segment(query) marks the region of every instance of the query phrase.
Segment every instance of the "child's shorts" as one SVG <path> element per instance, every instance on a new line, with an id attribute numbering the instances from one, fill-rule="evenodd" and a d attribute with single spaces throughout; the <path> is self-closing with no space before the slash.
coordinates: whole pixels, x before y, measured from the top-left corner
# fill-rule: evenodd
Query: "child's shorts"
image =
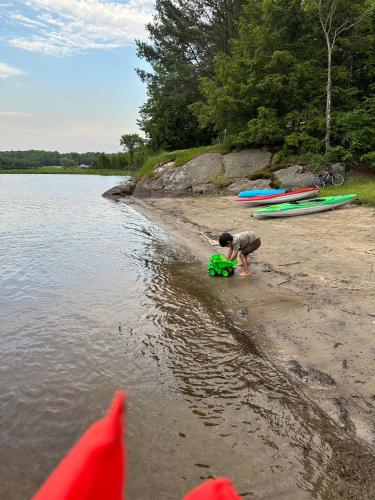
<path id="1" fill-rule="evenodd" d="M 260 238 L 258 238 L 255 240 L 250 244 L 245 247 L 246 248 L 241 249 L 241 253 L 245 256 L 246 256 L 255 251 L 261 246 L 261 242 Z"/>

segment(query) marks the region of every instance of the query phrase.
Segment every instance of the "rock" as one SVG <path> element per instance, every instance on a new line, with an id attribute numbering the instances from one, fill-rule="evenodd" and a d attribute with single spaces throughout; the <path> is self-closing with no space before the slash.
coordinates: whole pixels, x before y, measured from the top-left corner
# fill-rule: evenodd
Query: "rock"
<path id="1" fill-rule="evenodd" d="M 298 361 L 294 360 L 290 360 L 287 364 L 288 371 L 292 373 L 302 379 L 302 378 L 306 378 L 309 374 L 307 370 L 306 370 L 300 365 Z"/>
<path id="2" fill-rule="evenodd" d="M 238 316 L 242 318 L 246 317 L 248 313 L 248 311 L 245 307 L 241 307 L 237 312 Z"/>
<path id="3" fill-rule="evenodd" d="M 211 181 L 220 174 L 223 168 L 223 155 L 216 153 L 207 153 L 197 157 L 180 167 L 169 166 L 163 170 L 159 177 L 155 178 L 142 180 L 138 183 L 134 192 L 135 196 L 159 195 L 174 196 L 185 195 L 193 193 L 202 194 L 213 192 L 215 189 Z"/>
<path id="4" fill-rule="evenodd" d="M 302 367 L 298 361 L 294 360 L 289 360 L 287 364 L 287 368 L 289 372 L 290 372 L 305 382 L 312 384 L 318 384 L 321 386 L 328 387 L 336 385 L 335 380 L 328 374 L 317 369 L 313 368 L 308 370 Z"/>
<path id="5" fill-rule="evenodd" d="M 112 197 L 116 198 L 119 197 L 128 196 L 132 194 L 136 186 L 135 182 L 132 180 L 127 180 L 121 184 L 112 188 L 108 190 L 101 195 L 104 197 Z"/>
<path id="6" fill-rule="evenodd" d="M 260 179 L 252 181 L 245 179 L 239 179 L 233 183 L 228 186 L 225 190 L 226 193 L 231 194 L 237 194 L 241 191 L 255 189 L 269 189 L 271 180 L 267 179 Z"/>
<path id="7" fill-rule="evenodd" d="M 299 165 L 294 166 L 279 170 L 274 173 L 276 177 L 280 182 L 280 187 L 287 189 L 293 189 L 304 188 L 313 186 L 314 175 L 312 172 L 306 171 Z"/>
<path id="8" fill-rule="evenodd" d="M 214 185 L 210 183 L 205 183 L 207 184 L 202 184 L 196 185 L 192 187 L 192 192 L 195 194 L 201 194 L 201 195 L 213 193 L 215 190 L 215 189 Z"/>
<path id="9" fill-rule="evenodd" d="M 191 160 L 182 166 L 176 167 L 174 162 L 170 162 L 157 166 L 154 170 L 154 176 L 148 179 L 144 179 L 138 182 L 133 194 L 140 197 L 145 196 L 173 196 L 207 194 L 218 191 L 235 194 L 242 190 L 257 188 L 269 188 L 270 180 L 262 179 L 251 181 L 245 178 L 249 174 L 268 165 L 271 160 L 271 153 L 261 150 L 254 149 L 230 154 L 224 156 L 218 153 L 205 153 Z"/>
<path id="10" fill-rule="evenodd" d="M 315 383 L 319 383 L 319 384 L 327 387 L 331 386 L 336 385 L 336 383 L 334 379 L 328 374 L 317 369 L 311 369 L 309 372 L 309 377 L 311 381 L 311 382 Z"/>
<path id="11" fill-rule="evenodd" d="M 166 190 L 184 190 L 198 185 L 210 183 L 215 176 L 219 175 L 222 169 L 223 161 L 223 155 L 216 153 L 207 153 L 197 157 L 180 167 L 173 169 L 174 173 L 168 180 L 168 183 L 165 187 Z"/>
<path id="12" fill-rule="evenodd" d="M 345 171 L 346 171 L 345 167 L 345 163 L 341 162 L 339 162 L 331 165 L 331 167 L 334 173 L 337 173 L 343 175 L 345 178 Z"/>
<path id="13" fill-rule="evenodd" d="M 169 168 L 174 166 L 175 162 L 173 160 L 159 165 L 154 168 L 154 173 L 159 174 L 159 175 Z"/>
<path id="14" fill-rule="evenodd" d="M 252 149 L 230 153 L 224 156 L 224 161 L 225 175 L 229 178 L 243 178 L 248 176 L 255 171 L 265 167 L 271 164 L 272 155 L 270 152 L 258 149 Z"/>

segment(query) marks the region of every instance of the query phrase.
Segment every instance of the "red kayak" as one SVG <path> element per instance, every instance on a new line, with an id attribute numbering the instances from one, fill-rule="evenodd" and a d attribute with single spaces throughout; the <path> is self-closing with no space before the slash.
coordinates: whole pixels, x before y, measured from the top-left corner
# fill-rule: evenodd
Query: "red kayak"
<path id="1" fill-rule="evenodd" d="M 276 194 L 251 197 L 239 197 L 234 201 L 245 203 L 250 206 L 264 205 L 295 201 L 317 196 L 319 192 L 318 188 L 312 187 L 314 188 L 308 188 L 297 190 Z"/>

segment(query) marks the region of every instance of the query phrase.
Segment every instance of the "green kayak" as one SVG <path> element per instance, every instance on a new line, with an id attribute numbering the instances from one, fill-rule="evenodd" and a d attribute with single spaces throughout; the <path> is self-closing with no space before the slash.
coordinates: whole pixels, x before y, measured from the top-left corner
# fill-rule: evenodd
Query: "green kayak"
<path id="1" fill-rule="evenodd" d="M 253 216 L 257 218 L 282 217 L 302 215 L 321 212 L 342 206 L 357 198 L 357 194 L 348 194 L 350 195 L 333 196 L 314 198 L 271 206 L 253 210 Z"/>

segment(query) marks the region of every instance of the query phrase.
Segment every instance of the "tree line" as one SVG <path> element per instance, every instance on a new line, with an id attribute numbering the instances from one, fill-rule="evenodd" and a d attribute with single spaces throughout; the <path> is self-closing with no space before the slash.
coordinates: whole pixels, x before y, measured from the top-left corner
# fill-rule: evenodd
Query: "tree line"
<path id="1" fill-rule="evenodd" d="M 149 42 L 137 41 L 138 55 L 151 65 L 152 71 L 138 70 L 139 76 L 147 84 L 147 99 L 140 110 L 139 126 L 145 134 L 152 150 L 174 150 L 221 142 L 237 146 L 275 146 L 281 161 L 297 156 L 313 163 L 326 160 L 327 154 L 332 161 L 352 158 L 375 163 L 375 0 L 157 0 L 154 21 L 148 25 Z"/>
<path id="2" fill-rule="evenodd" d="M 136 142 L 135 146 L 129 150 L 122 152 L 109 154 L 96 152 L 78 153 L 74 152 L 68 153 L 60 153 L 56 151 L 33 150 L 19 151 L 0 151 L 0 169 L 7 170 L 24 169 L 41 167 L 45 166 L 58 167 L 88 167 L 96 169 L 131 169 L 139 167 L 143 162 L 146 154 L 144 148 L 140 147 L 140 143 Z M 134 134 L 126 134 L 131 137 Z"/>
<path id="3" fill-rule="evenodd" d="M 46 166 L 77 166 L 82 164 L 87 165 L 92 165 L 99 153 L 94 153 L 90 152 L 81 154 L 73 152 L 71 153 L 62 154 L 56 151 L 32 150 L 28 150 L 24 151 L 0 151 L 0 169 L 32 168 Z"/>

